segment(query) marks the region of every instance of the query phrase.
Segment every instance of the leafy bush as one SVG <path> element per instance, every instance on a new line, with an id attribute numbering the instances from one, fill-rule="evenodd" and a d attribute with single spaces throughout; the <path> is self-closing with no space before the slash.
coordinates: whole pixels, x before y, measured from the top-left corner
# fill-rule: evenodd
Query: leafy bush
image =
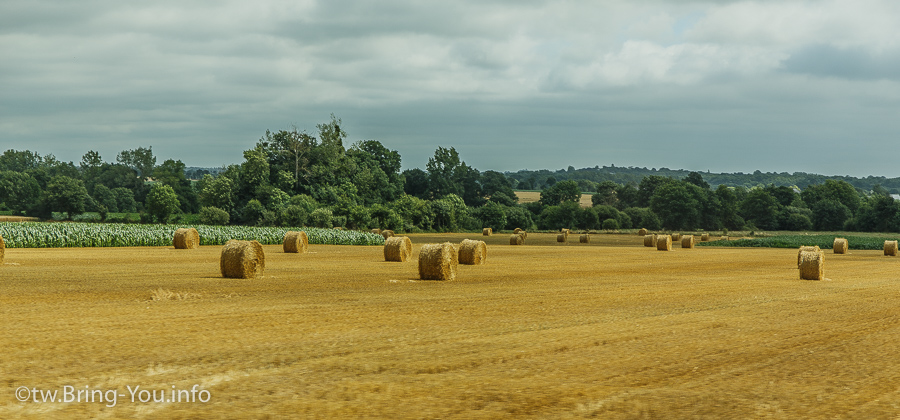
<path id="1" fill-rule="evenodd" d="M 515 228 L 519 228 L 527 230 L 531 230 L 534 224 L 531 213 L 525 208 L 521 206 L 507 207 L 505 211 L 507 218 L 505 229 L 510 230 L 514 230 Z"/>
<path id="2" fill-rule="evenodd" d="M 213 206 L 209 206 L 207 207 L 201 207 L 199 215 L 199 223 L 207 225 L 228 225 L 230 218 L 229 214 L 224 210 Z"/>
<path id="3" fill-rule="evenodd" d="M 312 224 L 316 227 L 323 228 L 331 228 L 332 226 L 333 212 L 329 209 L 323 208 L 319 208 L 310 213 L 310 220 Z"/>

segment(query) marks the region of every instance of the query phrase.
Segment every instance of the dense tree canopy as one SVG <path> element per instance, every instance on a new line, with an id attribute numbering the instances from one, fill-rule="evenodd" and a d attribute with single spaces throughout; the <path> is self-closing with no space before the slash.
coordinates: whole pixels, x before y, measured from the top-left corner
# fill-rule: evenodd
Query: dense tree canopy
<path id="1" fill-rule="evenodd" d="M 182 220 L 260 225 L 344 227 L 354 229 L 382 228 L 403 231 L 443 231 L 492 229 L 628 229 L 637 228 L 681 230 L 823 230 L 900 231 L 900 204 L 890 196 L 900 184 L 888 179 L 826 179 L 806 174 L 743 174 L 739 182 L 725 183 L 721 174 L 639 168 L 575 168 L 507 173 L 471 168 L 454 147 L 439 147 L 421 168 L 402 169 L 401 154 L 376 140 L 363 140 L 347 145 L 349 136 L 342 121 L 333 115 L 311 133 L 297 129 L 268 131 L 244 153 L 242 162 L 216 170 L 188 170 L 180 159 L 164 159 L 160 165 L 150 146 L 121 151 L 113 162 L 105 162 L 99 152 L 88 150 L 77 165 L 30 151 L 7 150 L 0 155 L 0 211 L 49 217 L 54 212 L 70 219 L 84 213 L 142 212 L 144 221 L 168 222 L 174 216 Z M 515 189 L 541 190 L 538 202 L 519 204 Z M 593 194 L 588 209 L 578 205 L 583 193 Z M 202 178 L 189 180 L 188 173 Z"/>

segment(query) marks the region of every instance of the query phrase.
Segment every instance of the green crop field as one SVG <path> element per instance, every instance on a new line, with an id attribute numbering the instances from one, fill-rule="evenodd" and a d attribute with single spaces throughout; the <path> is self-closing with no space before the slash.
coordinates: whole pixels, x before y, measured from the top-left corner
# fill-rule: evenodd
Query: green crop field
<path id="1" fill-rule="evenodd" d="M 156 225 L 77 223 L 47 223 L 26 222 L 22 223 L 0 223 L 0 234 L 5 240 L 7 248 L 105 247 L 158 246 L 171 246 L 174 234 L 178 228 L 195 227 L 200 234 L 200 245 L 222 245 L 230 239 L 249 240 L 256 240 L 263 244 L 282 244 L 285 233 L 292 230 L 302 230 L 306 232 L 311 244 L 348 245 L 383 245 L 384 240 L 382 236 L 365 232 L 303 227 L 287 228 L 275 227 Z"/>

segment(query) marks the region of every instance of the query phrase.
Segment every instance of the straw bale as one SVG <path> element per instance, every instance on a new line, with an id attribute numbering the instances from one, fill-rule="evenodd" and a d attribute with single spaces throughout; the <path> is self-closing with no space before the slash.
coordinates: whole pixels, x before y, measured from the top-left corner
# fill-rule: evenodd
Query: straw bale
<path id="1" fill-rule="evenodd" d="M 657 238 L 657 250 L 664 251 L 672 251 L 672 239 L 670 235 L 659 235 Z"/>
<path id="2" fill-rule="evenodd" d="M 518 234 L 514 234 L 510 236 L 510 245 L 523 245 L 524 243 L 524 235 Z"/>
<path id="3" fill-rule="evenodd" d="M 820 248 L 817 246 L 801 246 L 798 250 L 797 264 L 798 268 L 799 268 L 801 260 L 801 256 L 803 252 L 821 252 Z"/>
<path id="4" fill-rule="evenodd" d="M 394 236 L 386 239 L 384 247 L 384 255 L 385 261 L 405 262 L 410 258 L 412 251 L 412 244 L 410 238 L 405 236 Z"/>
<path id="5" fill-rule="evenodd" d="M 682 234 L 678 233 L 671 234 L 673 243 L 680 242 L 681 238 L 682 238 Z"/>
<path id="6" fill-rule="evenodd" d="M 895 241 L 885 241 L 884 244 L 884 255 L 889 256 L 897 256 L 898 250 L 898 241 L 894 240 Z"/>
<path id="7" fill-rule="evenodd" d="M 459 264 L 472 265 L 479 265 L 484 264 L 486 257 L 486 246 L 485 242 L 466 239 L 460 243 L 458 254 L 458 260 Z"/>
<path id="8" fill-rule="evenodd" d="M 641 236 L 645 236 L 649 233 L 647 229 L 643 228 L 642 228 L 638 231 L 638 235 Z"/>
<path id="9" fill-rule="evenodd" d="M 418 259 L 420 280 L 442 280 L 446 281 L 455 279 L 458 265 L 458 251 L 451 243 L 446 242 L 441 244 L 429 244 L 423 245 L 420 251 Z"/>
<path id="10" fill-rule="evenodd" d="M 690 249 L 694 248 L 694 236 L 692 235 L 683 235 L 681 239 L 681 247 L 685 249 Z"/>
<path id="11" fill-rule="evenodd" d="M 804 251 L 800 253 L 800 263 L 799 270 L 800 278 L 806 280 L 824 280 L 824 252 L 818 251 Z"/>
<path id="12" fill-rule="evenodd" d="M 515 228 L 514 230 L 514 234 L 517 234 L 523 231 L 521 228 Z"/>
<path id="13" fill-rule="evenodd" d="M 579 238 L 579 242 L 582 243 L 590 243 L 590 235 L 588 234 L 582 234 Z"/>
<path id="14" fill-rule="evenodd" d="M 382 236 L 386 239 L 390 237 L 392 237 L 396 234 L 391 230 L 383 230 L 381 233 Z"/>
<path id="15" fill-rule="evenodd" d="M 710 240 L 710 235 L 707 233 L 703 233 L 701 236 L 701 242 L 705 242 Z"/>
<path id="16" fill-rule="evenodd" d="M 308 246 L 308 237 L 305 231 L 290 231 L 285 234 L 283 241 L 283 251 L 286 253 L 305 253 Z"/>
<path id="17" fill-rule="evenodd" d="M 836 254 L 846 254 L 848 250 L 849 245 L 847 239 L 843 238 L 835 238 L 833 245 L 833 252 Z"/>
<path id="18" fill-rule="evenodd" d="M 175 231 L 173 242 L 174 249 L 195 249 L 199 247 L 200 243 L 199 234 L 195 228 L 180 228 Z"/>
<path id="19" fill-rule="evenodd" d="M 229 240 L 223 247 L 220 260 L 220 265 L 222 276 L 226 278 L 253 278 L 262 276 L 265 266 L 265 257 L 261 243 L 254 241 Z"/>
<path id="20" fill-rule="evenodd" d="M 492 236 L 493 233 L 492 228 L 484 228 L 482 233 L 484 237 L 485 236 Z"/>
<path id="21" fill-rule="evenodd" d="M 656 245 L 657 239 L 657 235 L 655 234 L 649 234 L 644 236 L 644 246 L 649 247 L 657 246 Z"/>
<path id="22" fill-rule="evenodd" d="M 561 233 L 557 235 L 557 242 L 562 243 L 568 242 L 567 241 L 567 236 L 565 233 Z"/>
<path id="23" fill-rule="evenodd" d="M 377 229 L 372 229 L 371 232 L 372 234 L 381 235 L 381 229 L 379 229 L 375 228 Z"/>

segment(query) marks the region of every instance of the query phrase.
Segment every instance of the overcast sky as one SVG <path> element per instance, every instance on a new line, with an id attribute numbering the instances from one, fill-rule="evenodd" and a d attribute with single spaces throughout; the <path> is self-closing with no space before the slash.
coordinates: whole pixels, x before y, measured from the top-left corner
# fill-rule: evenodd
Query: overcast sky
<path id="1" fill-rule="evenodd" d="M 94 150 L 111 163 L 120 150 L 151 146 L 159 160 L 179 158 L 188 166 L 216 166 L 242 162 L 242 151 L 250 149 L 265 132 L 295 127 L 312 132 L 333 113 L 343 121 L 349 142 L 374 138 L 402 155 L 404 168 L 423 167 L 438 146 L 455 147 L 464 161 L 480 170 L 558 169 L 614 165 L 724 172 L 808 172 L 831 175 L 900 177 L 897 152 L 900 130 L 900 2 L 890 0 L 784 1 L 595 1 L 483 0 L 438 2 L 403 0 L 361 1 L 80 1 L 3 0 L 0 4 L 0 149 L 32 150 L 78 164 L 85 151 Z"/>

